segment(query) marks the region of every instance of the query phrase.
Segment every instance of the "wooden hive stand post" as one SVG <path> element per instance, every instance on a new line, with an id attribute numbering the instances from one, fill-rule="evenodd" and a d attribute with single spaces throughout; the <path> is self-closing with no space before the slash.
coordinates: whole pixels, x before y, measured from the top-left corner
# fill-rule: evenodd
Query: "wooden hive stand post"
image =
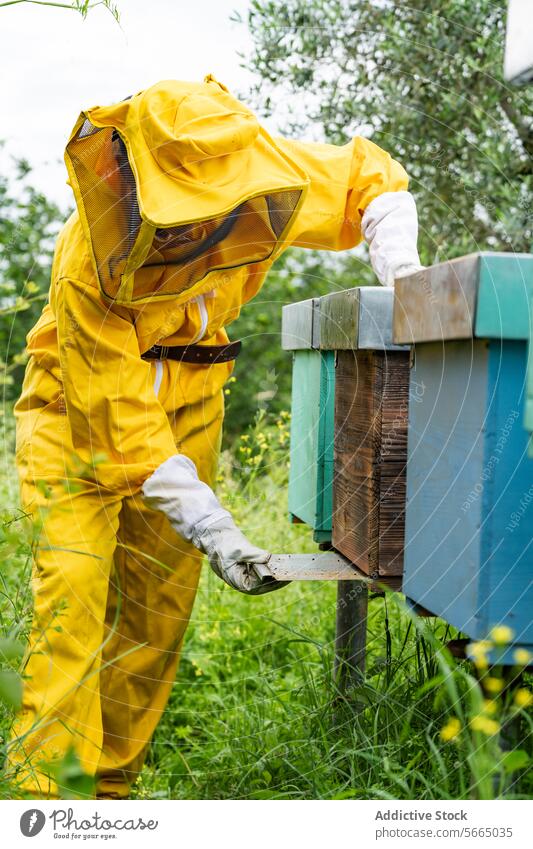
<path id="1" fill-rule="evenodd" d="M 368 599 L 368 588 L 367 583 L 341 580 L 337 584 L 336 627 L 334 664 L 333 674 L 335 683 L 341 695 L 347 695 L 351 689 L 359 685 L 364 680 L 366 657 L 366 642 Z"/>

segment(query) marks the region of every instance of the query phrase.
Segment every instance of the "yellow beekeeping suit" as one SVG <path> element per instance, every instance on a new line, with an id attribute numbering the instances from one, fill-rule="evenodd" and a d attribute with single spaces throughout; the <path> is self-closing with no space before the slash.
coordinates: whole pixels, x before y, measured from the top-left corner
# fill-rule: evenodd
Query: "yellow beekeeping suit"
<path id="1" fill-rule="evenodd" d="M 18 770 L 22 788 L 37 795 L 58 794 L 44 763 L 62 757 L 72 744 L 87 772 L 97 777 L 98 794 L 125 797 L 142 764 L 144 753 L 169 696 L 198 581 L 201 555 L 174 533 L 164 515 L 147 509 L 139 493 L 143 482 L 175 452 L 192 458 L 203 481 L 213 485 L 223 416 L 223 386 L 232 372 L 230 362 L 208 366 L 168 360 L 147 362 L 140 355 L 154 345 L 221 345 L 228 340 L 225 329 L 259 290 L 273 261 L 290 245 L 329 250 L 345 250 L 359 243 L 361 216 L 370 201 L 382 193 L 407 189 L 406 172 L 380 148 L 359 136 L 343 146 L 272 139 L 244 106 L 210 76 L 203 84 L 164 82 L 116 106 L 91 109 L 79 118 L 69 144 L 67 162 L 78 208 L 58 236 L 48 303 L 28 338 L 29 359 L 22 394 L 17 404 L 17 456 L 23 507 L 41 524 L 33 574 L 35 609 L 22 710 L 10 746 L 10 765 Z M 124 195 L 125 173 L 134 188 Z M 95 147 L 72 148 L 80 140 Z"/>

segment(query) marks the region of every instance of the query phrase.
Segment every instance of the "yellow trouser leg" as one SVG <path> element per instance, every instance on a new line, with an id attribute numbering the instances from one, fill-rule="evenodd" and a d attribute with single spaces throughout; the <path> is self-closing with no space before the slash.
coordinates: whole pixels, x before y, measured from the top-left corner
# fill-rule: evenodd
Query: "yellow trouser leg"
<path id="1" fill-rule="evenodd" d="M 118 624 L 104 650 L 104 659 L 109 665 L 101 672 L 101 694 L 104 731 L 103 753 L 98 768 L 98 794 L 127 797 L 130 785 L 142 767 L 147 746 L 164 709 L 175 679 L 181 645 L 193 605 L 200 572 L 201 557 L 197 551 L 178 538 L 163 515 L 147 510 L 138 499 L 128 499 L 124 504 L 120 519 L 119 544 L 115 557 L 115 572 L 111 579 L 108 604 L 107 629 L 116 621 L 117 603 L 120 613 Z M 155 560 L 169 568 L 158 566 Z M 126 652 L 131 652 L 117 661 Z"/>
<path id="2" fill-rule="evenodd" d="M 103 736 L 99 687 L 99 676 L 109 575 L 116 538 L 120 502 L 115 499 L 103 504 L 101 497 L 84 481 L 72 481 L 80 491 L 68 494 L 60 481 L 52 485 L 52 494 L 42 512 L 43 524 L 36 553 L 33 574 L 34 610 L 21 715 L 15 725 L 9 755 L 11 766 L 19 767 L 17 777 L 22 790 L 39 795 L 57 795 L 57 789 L 40 763 L 60 759 L 73 744 L 86 772 L 94 774 L 100 755 Z M 22 486 L 26 505 L 43 499 L 36 487 L 27 482 Z"/>
<path id="3" fill-rule="evenodd" d="M 120 517 L 119 544 L 115 556 L 115 575 L 111 578 L 106 623 L 110 636 L 104 648 L 105 667 L 101 674 L 101 686 L 104 733 L 103 752 L 98 769 L 97 794 L 120 797 L 128 794 L 130 785 L 141 769 L 147 747 L 167 702 L 175 678 L 181 646 L 193 605 L 200 572 L 201 557 L 195 549 L 177 536 L 164 516 L 146 508 L 140 497 L 125 499 Z M 200 477 L 207 482 L 213 482 L 219 448 L 222 417 L 222 398 L 218 396 L 200 404 L 183 408 L 171 417 L 178 450 L 195 461 Z M 123 652 L 132 652 L 115 661 Z"/>

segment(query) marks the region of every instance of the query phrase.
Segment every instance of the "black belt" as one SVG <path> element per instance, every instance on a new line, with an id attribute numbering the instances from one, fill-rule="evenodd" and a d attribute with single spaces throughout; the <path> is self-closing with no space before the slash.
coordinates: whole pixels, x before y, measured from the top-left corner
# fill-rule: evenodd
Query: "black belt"
<path id="1" fill-rule="evenodd" d="M 169 346 L 155 345 L 141 355 L 142 360 L 161 360 L 168 359 L 183 362 L 201 364 L 217 364 L 231 361 L 236 359 L 240 352 L 242 343 L 238 340 L 225 345 L 207 346 L 192 344 L 185 346 Z"/>

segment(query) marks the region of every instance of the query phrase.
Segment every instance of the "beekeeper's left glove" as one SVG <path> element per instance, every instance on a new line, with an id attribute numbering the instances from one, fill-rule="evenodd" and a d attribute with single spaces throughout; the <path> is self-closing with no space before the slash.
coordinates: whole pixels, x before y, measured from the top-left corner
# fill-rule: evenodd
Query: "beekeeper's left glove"
<path id="1" fill-rule="evenodd" d="M 176 532 L 207 555 L 210 565 L 218 576 L 234 589 L 247 594 L 261 594 L 281 588 L 288 582 L 281 582 L 272 578 L 265 566 L 270 556 L 269 552 L 254 546 L 237 527 L 229 511 L 224 509 L 209 486 L 199 480 L 195 465 L 187 456 L 179 454 L 168 459 L 147 479 L 142 487 L 143 498 L 150 508 L 164 512 Z"/>
<path id="2" fill-rule="evenodd" d="M 381 284 L 385 286 L 393 286 L 395 279 L 422 269 L 417 249 L 418 223 L 416 205 L 412 193 L 405 191 L 383 193 L 370 202 L 364 212 L 361 222 L 361 231 L 369 246 L 371 264 Z"/>

